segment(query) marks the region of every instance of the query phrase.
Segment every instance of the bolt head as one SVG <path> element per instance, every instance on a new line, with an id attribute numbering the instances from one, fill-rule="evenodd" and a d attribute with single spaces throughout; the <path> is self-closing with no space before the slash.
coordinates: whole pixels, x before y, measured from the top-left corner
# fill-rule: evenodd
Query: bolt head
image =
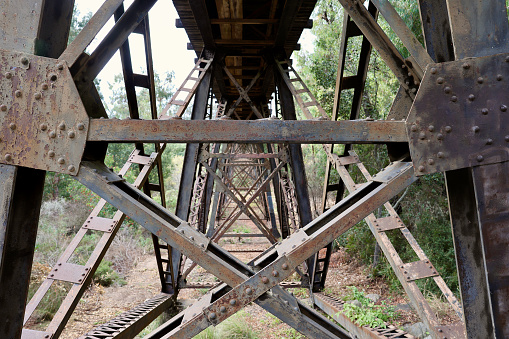
<path id="1" fill-rule="evenodd" d="M 483 77 L 478 77 L 477 80 L 478 83 L 481 84 L 485 81 L 484 80 Z"/>
<path id="2" fill-rule="evenodd" d="M 269 283 L 269 279 L 266 277 L 262 277 L 262 283 L 266 284 Z"/>
<path id="3" fill-rule="evenodd" d="M 27 57 L 22 57 L 21 59 L 21 63 L 24 65 L 28 65 L 29 61 Z"/>
<path id="4" fill-rule="evenodd" d="M 444 88 L 444 93 L 449 94 L 451 92 L 451 88 L 447 86 L 447 87 Z"/>
<path id="5" fill-rule="evenodd" d="M 193 241 L 194 241 L 194 236 L 190 236 L 190 240 Z"/>
<path id="6" fill-rule="evenodd" d="M 44 90 L 48 90 L 48 84 L 47 83 L 43 83 L 42 85 L 42 89 Z"/>
<path id="7" fill-rule="evenodd" d="M 485 158 L 481 155 L 478 155 L 476 159 L 478 162 L 482 162 L 484 159 Z"/>
<path id="8" fill-rule="evenodd" d="M 470 64 L 469 63 L 465 63 L 461 66 L 465 69 L 469 69 L 470 68 Z"/>
<path id="9" fill-rule="evenodd" d="M 480 130 L 479 126 L 475 126 L 471 129 L 476 133 L 480 131 Z"/>
<path id="10" fill-rule="evenodd" d="M 210 312 L 209 319 L 211 320 L 215 320 L 217 318 L 216 313 L 212 312 L 211 314 Z"/>
<path id="11" fill-rule="evenodd" d="M 509 135 L 506 135 L 504 138 L 506 142 L 509 142 Z"/>
<path id="12" fill-rule="evenodd" d="M 434 159 L 428 159 L 428 164 L 430 165 L 434 165 L 435 162 Z"/>
<path id="13" fill-rule="evenodd" d="M 488 145 L 492 145 L 493 143 L 493 139 L 489 138 L 488 140 L 487 138 L 486 144 Z"/>
<path id="14" fill-rule="evenodd" d="M 444 138 L 443 134 L 439 133 L 437 136 L 438 141 L 439 140 L 443 140 L 443 136 Z"/>
<path id="15" fill-rule="evenodd" d="M 273 271 L 272 274 L 273 277 L 278 277 L 279 275 L 280 274 L 276 271 Z"/>
<path id="16" fill-rule="evenodd" d="M 475 95 L 474 94 L 470 94 L 468 97 L 469 102 L 470 101 L 474 101 L 475 99 Z"/>
<path id="17" fill-rule="evenodd" d="M 68 133 L 68 137 L 71 138 L 75 138 L 75 132 L 73 131 L 69 131 Z"/>
<path id="18" fill-rule="evenodd" d="M 57 127 L 61 130 L 65 130 L 66 126 L 64 122 L 63 122 Z"/>
<path id="19" fill-rule="evenodd" d="M 498 80 L 496 81 L 500 81 L 503 80 L 503 76 L 500 74 L 498 74 L 496 78 Z"/>
<path id="20" fill-rule="evenodd" d="M 7 106 L 5 105 L 1 105 L 0 108 L 0 110 L 4 112 L 7 111 Z"/>
<path id="21" fill-rule="evenodd" d="M 78 123 L 77 126 L 78 130 L 84 130 L 85 126 L 83 123 Z"/>
<path id="22" fill-rule="evenodd" d="M 489 110 L 487 108 L 483 108 L 481 111 L 481 112 L 483 115 L 487 115 L 489 112 Z"/>
<path id="23" fill-rule="evenodd" d="M 444 78 L 440 77 L 438 78 L 437 79 L 437 84 L 443 84 L 444 82 Z"/>
<path id="24" fill-rule="evenodd" d="M 221 306 L 220 309 L 221 312 L 224 313 L 226 312 L 226 307 L 225 306 Z"/>
<path id="25" fill-rule="evenodd" d="M 282 268 L 283 270 L 287 270 L 288 268 L 288 266 L 285 262 L 283 265 L 282 263 Z"/>
<path id="26" fill-rule="evenodd" d="M 423 132 L 422 131 L 419 135 L 419 139 L 424 140 L 426 137 L 425 133 Z"/>
<path id="27" fill-rule="evenodd" d="M 435 126 L 431 125 L 428 127 L 428 131 L 431 132 L 433 132 L 435 128 L 433 127 Z"/>
<path id="28" fill-rule="evenodd" d="M 50 139 L 51 138 L 55 138 L 56 136 L 56 132 L 54 131 L 50 131 L 49 134 Z"/>
<path id="29" fill-rule="evenodd" d="M 458 99 L 457 96 L 451 96 L 451 101 L 453 102 L 457 102 Z"/>
<path id="30" fill-rule="evenodd" d="M 507 106 L 506 105 L 502 105 L 501 104 L 500 109 L 502 112 L 506 112 L 507 110 Z"/>
<path id="31" fill-rule="evenodd" d="M 11 161 L 12 159 L 12 155 L 10 154 L 6 154 L 4 157 L 5 160 L 7 161 Z"/>
<path id="32" fill-rule="evenodd" d="M 12 74 L 11 72 L 7 72 L 3 75 L 8 79 L 11 79 L 13 75 Z"/>
<path id="33" fill-rule="evenodd" d="M 59 158 L 58 161 L 59 164 L 65 164 L 65 159 L 63 158 Z"/>
<path id="34" fill-rule="evenodd" d="M 20 90 L 16 90 L 15 92 L 15 96 L 19 98 L 20 97 L 22 96 L 22 92 Z"/>
<path id="35" fill-rule="evenodd" d="M 48 154 L 49 157 L 54 157 L 55 156 L 55 152 L 53 151 L 49 151 Z"/>
<path id="36" fill-rule="evenodd" d="M 418 172 L 424 172 L 425 171 L 425 167 L 423 166 L 419 166 L 418 170 L 420 171 Z"/>
<path id="37" fill-rule="evenodd" d="M 437 69 L 435 68 L 431 68 L 431 70 L 430 70 L 432 74 L 436 74 L 437 73 Z"/>
<path id="38" fill-rule="evenodd" d="M 438 158 L 443 158 L 444 156 L 443 152 L 438 152 L 437 155 Z"/>
<path id="39" fill-rule="evenodd" d="M 234 299 L 230 300 L 230 305 L 232 305 L 232 306 L 236 305 L 236 301 L 237 300 Z"/>
<path id="40" fill-rule="evenodd" d="M 505 61 L 508 62 L 509 62 L 509 56 L 506 56 Z"/>
<path id="41" fill-rule="evenodd" d="M 64 69 L 64 65 L 61 63 L 57 64 L 58 71 L 59 70 L 63 70 Z"/>
<path id="42" fill-rule="evenodd" d="M 9 127 L 10 127 L 11 130 L 15 130 L 16 128 L 16 124 L 14 123 L 10 123 Z"/>
<path id="43" fill-rule="evenodd" d="M 43 131 L 47 130 L 47 126 L 48 128 L 47 124 L 44 123 L 40 125 L 40 129 Z"/>
<path id="44" fill-rule="evenodd" d="M 252 295 L 253 292 L 251 288 L 247 288 L 246 290 L 246 294 L 248 295 Z"/>
<path id="45" fill-rule="evenodd" d="M 450 126 L 446 126 L 445 129 L 446 132 L 449 133 L 452 131 L 452 127 Z"/>
<path id="46" fill-rule="evenodd" d="M 418 129 L 416 125 L 415 124 L 411 126 L 411 130 L 412 132 L 416 132 Z"/>
<path id="47" fill-rule="evenodd" d="M 76 169 L 75 166 L 72 165 L 68 167 L 68 171 L 71 172 L 75 172 Z"/>

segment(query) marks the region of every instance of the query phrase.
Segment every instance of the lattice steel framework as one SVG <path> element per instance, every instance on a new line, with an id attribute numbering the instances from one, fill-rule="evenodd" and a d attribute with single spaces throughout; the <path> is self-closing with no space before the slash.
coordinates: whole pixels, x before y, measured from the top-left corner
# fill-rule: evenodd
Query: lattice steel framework
<path id="1" fill-rule="evenodd" d="M 0 0 L 0 283 L 0 334 L 7 338 L 58 338 L 126 215 L 152 233 L 163 293 L 87 334 L 83 338 L 132 338 L 167 308 L 173 307 L 191 266 L 197 264 L 222 281 L 199 300 L 150 334 L 150 338 L 189 338 L 211 325 L 216 325 L 253 301 L 310 338 L 410 338 L 407 334 L 391 327 L 386 330 L 361 328 L 336 313 L 342 303 L 320 292 L 325 285 L 333 240 L 364 219 L 433 338 L 509 338 L 509 231 L 509 185 L 507 181 L 509 131 L 506 124 L 509 69 L 509 31 L 505 1 L 418 0 L 425 43 L 423 47 L 388 1 L 338 0 L 345 9 L 333 114 L 325 112 L 291 64 L 290 57 L 304 28 L 310 28 L 309 18 L 316 1 L 191 0 L 172 0 L 180 17 L 176 25 L 185 28 L 198 57 L 192 71 L 161 113 L 157 112 L 148 13 L 157 0 L 136 0 L 126 9 L 122 0 L 106 0 L 75 40 L 67 46 L 74 0 L 15 1 Z M 462 299 L 459 303 L 388 201 L 425 174 L 445 172 Z M 68 174 L 100 196 L 100 201 L 32 299 L 26 302 L 46 170 Z M 386 121 L 358 120 L 370 56 L 373 47 L 401 84 Z M 273 244 L 249 263 L 242 262 L 215 242 L 231 223 L 214 223 L 230 203 L 250 219 Z M 93 81 L 117 50 L 121 55 L 130 119 L 109 119 Z M 328 158 L 321 215 L 313 220 L 301 144 L 322 144 Z M 166 209 L 161 155 L 167 143 L 187 143 L 175 214 Z M 37 331 L 22 328 L 54 282 L 70 285 L 69 293 L 46 329 Z M 458 315 L 456 323 L 442 325 L 422 296 L 415 280 L 432 277 Z M 391 165 L 372 177 L 349 146 L 358 143 L 387 143 Z M 297 299 L 279 285 L 296 270 L 310 290 L 315 305 L 334 317 L 339 326 Z M 135 148 L 119 174 L 103 165 L 108 144 L 133 143 Z M 100 232 L 100 242 L 85 265 L 77 265 L 69 259 L 86 232 Z M 133 33 L 143 37 L 146 60 L 145 74 L 134 74 L 128 37 Z M 420 260 L 404 263 L 387 236 L 388 232 L 401 232 Z M 348 44 L 356 36 L 363 40 L 354 76 L 344 76 Z M 406 60 L 376 22 L 381 14 L 411 55 Z M 151 98 L 150 119 L 141 120 L 136 88 L 147 88 Z M 353 89 L 349 120 L 337 120 L 343 91 Z M 112 16 L 116 23 L 90 55 L 84 51 Z M 106 203 L 118 209 L 113 218 L 98 217 Z M 355 165 L 365 177 L 365 182 L 354 182 L 348 169 Z M 128 170 L 135 171 L 136 180 L 131 184 L 124 179 Z M 239 189 L 249 181 L 249 194 L 239 195 Z M 382 205 L 386 218 L 371 214 Z M 333 183 L 330 171 L 337 171 L 341 180 Z M 295 101 L 305 119 L 297 120 Z M 346 144 L 341 154 L 334 150 L 336 144 Z M 277 103 L 274 114 L 269 109 L 272 99 Z M 152 194 L 159 195 L 160 205 L 152 199 Z M 330 195 L 336 204 L 327 206 Z M 188 108 L 190 119 L 182 118 Z M 241 214 L 233 212 L 229 221 Z M 219 104 L 214 111 L 214 97 Z"/>

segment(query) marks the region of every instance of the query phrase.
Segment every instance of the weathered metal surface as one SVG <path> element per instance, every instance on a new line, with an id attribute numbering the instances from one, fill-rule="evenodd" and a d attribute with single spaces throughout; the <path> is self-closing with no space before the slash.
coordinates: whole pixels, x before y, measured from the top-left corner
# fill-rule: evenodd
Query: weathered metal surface
<path id="1" fill-rule="evenodd" d="M 388 326 L 385 328 L 370 328 L 366 326 L 359 326 L 356 324 L 342 312 L 343 302 L 333 297 L 320 293 L 313 293 L 313 302 L 323 311 L 348 330 L 355 338 L 364 339 L 383 339 L 387 338 L 398 339 L 402 338 L 414 339 L 415 337 L 393 326 Z"/>
<path id="2" fill-rule="evenodd" d="M 407 137 L 404 122 L 400 121 L 366 121 L 362 120 L 352 121 L 298 121 L 262 120 L 244 121 L 224 120 L 202 121 L 176 120 L 139 120 L 91 119 L 88 141 L 125 142 L 165 142 L 169 143 L 196 142 L 218 143 L 227 142 L 250 143 L 279 143 L 283 142 L 294 143 L 366 143 L 407 142 Z"/>
<path id="3" fill-rule="evenodd" d="M 400 268 L 404 276 L 407 281 L 412 281 L 421 279 L 429 277 L 438 276 L 437 272 L 429 260 L 421 260 L 418 261 L 401 265 Z"/>
<path id="4" fill-rule="evenodd" d="M 438 64 L 429 65 L 413 106 L 407 120 L 407 129 L 412 160 L 418 176 L 426 174 L 488 164 L 497 163 L 509 160 L 509 124 L 507 120 L 509 105 L 505 95 L 509 90 L 509 54 L 499 54 L 494 56 L 467 59 Z"/>
<path id="5" fill-rule="evenodd" d="M 377 220 L 374 222 L 374 226 L 377 232 L 384 232 L 395 229 L 404 228 L 405 226 L 399 217 L 390 216 L 388 217 L 375 219 Z"/>
<path id="6" fill-rule="evenodd" d="M 0 101 L 0 134 L 2 139 L 0 143 L 0 163 L 29 167 L 74 175 L 78 172 L 85 145 L 88 128 L 88 117 L 66 65 L 55 60 L 23 53 L 1 50 L 0 55 L 2 72 L 0 74 L 0 89 L 3 95 Z"/>
<path id="7" fill-rule="evenodd" d="M 90 268 L 80 265 L 73 264 L 69 263 L 63 263 L 59 262 L 56 266 L 54 266 L 48 275 L 48 279 L 58 280 L 62 281 L 69 282 L 76 284 L 82 284 L 86 278 L 90 270 Z"/>
<path id="8" fill-rule="evenodd" d="M 79 337 L 79 339 L 106 339 L 110 338 L 123 339 L 129 339 L 134 337 L 146 327 L 161 314 L 166 310 L 175 305 L 175 301 L 171 295 L 162 293 L 145 301 L 131 310 L 121 314 L 108 322 L 95 328 L 86 334 Z"/>
<path id="9" fill-rule="evenodd" d="M 95 230 L 105 232 L 111 232 L 112 230 L 115 226 L 117 222 L 116 221 L 112 219 L 99 217 L 95 216 L 89 216 L 82 227 L 85 229 Z"/>

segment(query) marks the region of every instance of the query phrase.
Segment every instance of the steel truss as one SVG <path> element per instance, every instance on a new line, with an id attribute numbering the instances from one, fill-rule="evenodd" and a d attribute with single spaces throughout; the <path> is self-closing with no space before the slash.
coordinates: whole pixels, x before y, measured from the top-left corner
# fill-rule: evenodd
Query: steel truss
<path id="1" fill-rule="evenodd" d="M 157 0 L 136 0 L 125 10 L 122 0 L 107 0 L 70 45 L 66 46 L 74 1 L 2 1 L 0 56 L 0 176 L 2 209 L 0 215 L 0 333 L 7 338 L 58 338 L 126 215 L 151 232 L 163 293 L 82 337 L 87 338 L 131 338 L 166 309 L 174 306 L 179 289 L 188 286 L 186 278 L 197 264 L 222 281 L 199 300 L 150 334 L 150 338 L 190 338 L 211 325 L 215 326 L 252 301 L 310 338 L 390 337 L 401 338 L 409 336 L 391 327 L 387 330 L 360 328 L 336 314 L 339 302 L 323 294 L 333 240 L 364 219 L 433 338 L 503 338 L 509 336 L 509 291 L 506 272 L 509 263 L 507 221 L 508 211 L 506 173 L 509 133 L 505 126 L 509 29 L 504 1 L 418 0 L 426 48 L 421 45 L 388 1 L 371 0 L 366 6 L 358 0 L 339 0 L 345 11 L 332 120 L 320 105 L 289 60 L 316 1 L 271 1 L 266 18 L 245 17 L 241 5 L 230 10 L 227 2 L 173 0 L 198 56 L 195 66 L 162 112 L 157 112 L 148 13 Z M 460 305 L 388 201 L 422 176 L 439 171 L 445 172 L 462 298 Z M 32 299 L 25 306 L 46 169 L 70 175 L 102 198 Z M 370 55 L 373 47 L 401 84 L 386 121 L 358 120 Z M 93 81 L 116 52 L 120 50 L 130 119 L 108 119 Z M 242 214 L 251 220 L 271 245 L 249 263 L 244 263 L 216 243 Z M 328 157 L 321 215 L 313 219 L 301 143 L 321 143 Z M 161 156 L 166 143 L 187 142 L 175 214 L 166 209 Z M 54 282 L 70 284 L 68 294 L 49 326 L 41 332 L 22 328 Z M 414 281 L 432 277 L 459 317 L 453 325 L 440 324 Z M 372 177 L 349 145 L 359 143 L 387 143 L 392 164 Z M 315 305 L 336 319 L 337 325 L 284 290 L 284 282 L 295 270 L 302 276 L 302 284 L 308 285 Z M 134 143 L 135 148 L 119 174 L 103 165 L 108 142 Z M 85 266 L 72 263 L 72 254 L 86 232 L 101 232 L 101 239 Z M 128 37 L 132 34 L 143 35 L 146 59 L 146 75 L 133 73 Z M 386 234 L 400 231 L 420 260 L 404 264 Z M 343 76 L 349 40 L 357 36 L 363 39 L 355 76 Z M 376 21 L 381 14 L 411 55 L 405 59 Z M 146 120 L 137 104 L 136 87 L 148 89 L 152 106 Z M 338 119 L 343 90 L 354 89 L 348 121 Z M 116 23 L 90 55 L 84 51 L 112 16 Z M 355 165 L 366 178 L 362 183 L 354 182 L 348 170 Z M 107 203 L 119 210 L 110 219 L 99 215 Z M 248 0 L 239 1 L 254 14 L 263 11 Z M 130 184 L 125 178 L 128 170 L 136 171 L 136 180 Z M 383 205 L 386 216 L 376 217 L 372 212 Z M 339 174 L 340 182 L 330 182 L 332 170 Z M 275 92 L 276 114 L 268 107 Z M 294 99 L 305 118 L 298 121 Z M 341 154 L 336 153 L 333 144 L 345 144 Z M 335 205 L 326 205 L 332 193 Z M 213 113 L 213 98 L 220 104 Z M 151 197 L 159 194 L 160 205 Z"/>

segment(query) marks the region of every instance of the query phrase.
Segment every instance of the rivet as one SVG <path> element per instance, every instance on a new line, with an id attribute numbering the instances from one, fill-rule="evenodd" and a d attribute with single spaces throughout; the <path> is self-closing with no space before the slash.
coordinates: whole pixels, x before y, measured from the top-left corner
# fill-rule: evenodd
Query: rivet
<path id="1" fill-rule="evenodd" d="M 247 288 L 246 290 L 246 294 L 248 295 L 251 295 L 253 292 L 251 288 Z"/>
<path id="2" fill-rule="evenodd" d="M 60 70 L 63 70 L 64 69 L 64 65 L 62 63 L 58 63 L 60 64 L 57 64 L 57 68 Z"/>
<path id="3" fill-rule="evenodd" d="M 473 101 L 475 100 L 475 95 L 474 94 L 470 94 L 468 97 L 468 100 Z"/>
<path id="4" fill-rule="evenodd" d="M 444 78 L 440 77 L 438 78 L 437 79 L 437 83 L 439 84 L 443 84 L 444 80 Z"/>
<path id="5" fill-rule="evenodd" d="M 40 100 L 42 96 L 41 93 L 37 92 L 34 96 L 36 100 Z"/>
<path id="6" fill-rule="evenodd" d="M 425 167 L 423 166 L 419 166 L 418 170 L 420 171 L 418 172 L 424 172 L 425 171 Z"/>
<path id="7" fill-rule="evenodd" d="M 425 133 L 421 132 L 419 135 L 419 139 L 424 140 L 426 137 Z"/>
<path id="8" fill-rule="evenodd" d="M 285 301 L 287 300 L 284 301 L 285 305 L 289 305 L 289 301 Z"/>
<path id="9" fill-rule="evenodd" d="M 190 236 L 190 240 L 193 241 L 194 241 L 194 236 Z"/>
<path id="10" fill-rule="evenodd" d="M 453 102 L 457 102 L 458 99 L 457 96 L 451 96 L 451 101 Z"/>
<path id="11" fill-rule="evenodd" d="M 434 126 L 432 125 L 431 125 L 428 127 L 428 131 L 431 132 L 435 131 L 434 130 Z"/>
<path id="12" fill-rule="evenodd" d="M 475 133 L 479 132 L 480 130 L 479 126 L 475 126 L 472 128 Z"/>
<path id="13" fill-rule="evenodd" d="M 225 306 L 221 306 L 220 309 L 221 312 L 224 313 L 226 312 L 226 307 Z"/>
<path id="14" fill-rule="evenodd" d="M 65 164 L 65 159 L 63 158 L 59 158 L 58 161 L 59 164 Z"/>
<path id="15" fill-rule="evenodd" d="M 443 140 L 443 134 L 439 133 L 437 136 L 438 141 L 439 140 Z"/>
<path id="16" fill-rule="evenodd" d="M 405 69 L 406 67 L 405 63 L 404 65 L 403 63 L 401 66 L 402 69 Z"/>
<path id="17" fill-rule="evenodd" d="M 205 244 L 203 242 L 202 244 L 201 242 L 200 247 L 205 248 Z"/>
<path id="18" fill-rule="evenodd" d="M 267 277 L 262 277 L 262 283 L 266 284 L 270 281 L 269 280 Z"/>
<path id="19" fill-rule="evenodd" d="M 430 165 L 434 165 L 435 161 L 432 159 L 428 159 L 428 164 Z"/>
<path id="20" fill-rule="evenodd" d="M 186 230 L 182 229 L 179 231 L 183 234 L 186 232 L 184 231 Z"/>
<path id="21" fill-rule="evenodd" d="M 27 65 L 29 61 L 27 57 L 23 57 L 21 58 L 21 62 L 23 65 Z"/>
<path id="22" fill-rule="evenodd" d="M 236 300 L 235 299 L 231 299 L 233 300 L 230 300 L 230 305 L 234 306 L 236 304 Z"/>
<path id="23" fill-rule="evenodd" d="M 11 161 L 12 159 L 12 158 L 11 154 L 6 154 L 4 157 L 6 161 Z"/>
<path id="24" fill-rule="evenodd" d="M 404 274 L 407 274 L 409 272 L 405 271 L 404 270 Z"/>
<path id="25" fill-rule="evenodd" d="M 440 332 L 443 332 L 443 330 L 441 329 L 437 330 Z"/>
<path id="26" fill-rule="evenodd" d="M 465 63 L 461 66 L 465 69 L 469 69 L 470 68 L 470 64 L 466 63 Z"/>
<path id="27" fill-rule="evenodd" d="M 411 130 L 412 132 L 416 132 L 418 129 L 416 125 L 415 124 L 411 126 Z"/>
<path id="28" fill-rule="evenodd" d="M 78 123 L 77 126 L 78 130 L 83 130 L 85 127 L 86 126 L 82 123 Z"/>
<path id="29" fill-rule="evenodd" d="M 487 139 L 486 144 L 489 145 L 493 144 L 493 139 L 489 138 L 491 139 Z"/>
<path id="30" fill-rule="evenodd" d="M 449 133 L 452 131 L 452 127 L 450 126 L 446 126 L 445 129 L 446 132 Z"/>
<path id="31" fill-rule="evenodd" d="M 16 90 L 15 92 L 15 96 L 19 98 L 20 97 L 22 96 L 22 92 L 20 90 Z"/>
<path id="32" fill-rule="evenodd" d="M 481 111 L 481 112 L 483 115 L 487 115 L 489 111 L 487 108 L 483 108 Z"/>
<path id="33" fill-rule="evenodd" d="M 214 312 L 210 314 L 209 317 L 210 320 L 215 320 L 216 319 L 216 315 Z"/>
<path id="34" fill-rule="evenodd" d="M 298 312 L 299 310 L 299 308 L 298 307 L 294 307 L 293 309 Z"/>
<path id="35" fill-rule="evenodd" d="M 54 80 L 55 82 L 58 78 L 56 74 L 52 74 L 51 76 L 50 74 L 50 80 L 54 82 Z"/>
<path id="36" fill-rule="evenodd" d="M 416 93 L 417 91 L 417 89 L 416 88 L 412 88 L 411 91 L 412 93 Z"/>
<path id="37" fill-rule="evenodd" d="M 3 75 L 8 79 L 11 79 L 12 77 L 12 73 L 11 72 L 7 72 Z"/>
<path id="38" fill-rule="evenodd" d="M 16 124 L 14 123 L 10 123 L 9 127 L 10 127 L 11 130 L 15 130 L 16 128 Z"/>
<path id="39" fill-rule="evenodd" d="M 443 152 L 438 152 L 437 155 L 438 158 L 443 158 L 444 156 Z"/>
<path id="40" fill-rule="evenodd" d="M 407 280 L 410 280 L 410 277 L 407 277 Z"/>
<path id="41" fill-rule="evenodd" d="M 496 78 L 498 80 L 496 81 L 500 81 L 503 80 L 503 76 L 500 74 L 498 74 Z"/>
<path id="42" fill-rule="evenodd" d="M 49 89 L 48 88 L 48 84 L 47 83 L 43 83 L 42 85 L 42 89 L 45 90 Z"/>
<path id="43" fill-rule="evenodd" d="M 75 166 L 72 165 L 68 167 L 69 172 L 74 172 L 75 170 Z"/>
<path id="44" fill-rule="evenodd" d="M 64 122 L 63 122 L 57 127 L 61 130 L 65 130 L 66 126 Z"/>
<path id="45" fill-rule="evenodd" d="M 445 87 L 444 89 L 444 93 L 449 94 L 451 92 L 451 88 L 449 87 Z"/>
<path id="46" fill-rule="evenodd" d="M 500 109 L 502 112 L 506 112 L 507 110 L 507 106 L 506 105 L 502 105 L 501 104 Z"/>
<path id="47" fill-rule="evenodd" d="M 49 134 L 50 139 L 51 138 L 55 138 L 56 136 L 56 132 L 54 131 L 50 131 Z"/>
<path id="48" fill-rule="evenodd" d="M 477 159 L 478 162 L 482 162 L 484 159 L 485 158 L 481 155 L 478 155 L 476 159 Z"/>
<path id="49" fill-rule="evenodd" d="M 284 270 L 287 270 L 288 268 L 288 266 L 285 262 L 282 266 L 283 271 Z"/>
<path id="50" fill-rule="evenodd" d="M 509 62 L 509 56 L 506 56 L 505 61 L 508 62 Z"/>
<path id="51" fill-rule="evenodd" d="M 273 271 L 272 274 L 273 277 L 275 277 L 279 276 L 279 273 L 277 271 Z"/>
<path id="52" fill-rule="evenodd" d="M 431 72 L 432 74 L 436 74 L 437 73 L 437 69 L 435 68 L 431 68 Z"/>
<path id="53" fill-rule="evenodd" d="M 477 82 L 480 84 L 482 84 L 484 80 L 482 77 L 478 77 Z"/>
<path id="54" fill-rule="evenodd" d="M 506 142 L 509 142 L 509 135 L 506 135 L 504 139 L 505 139 Z"/>
<path id="55" fill-rule="evenodd" d="M 75 136 L 75 132 L 73 131 L 69 131 L 68 134 L 69 139 L 70 138 L 74 138 Z"/>
<path id="56" fill-rule="evenodd" d="M 49 157 L 54 157 L 55 156 L 55 152 L 53 151 L 49 151 L 48 154 Z"/>
<path id="57" fill-rule="evenodd" d="M 44 123 L 40 125 L 40 129 L 43 131 L 47 130 L 47 124 Z"/>
<path id="58" fill-rule="evenodd" d="M 7 112 L 7 106 L 5 105 L 1 105 L 0 108 L 0 110 L 5 112 L 6 110 Z"/>

